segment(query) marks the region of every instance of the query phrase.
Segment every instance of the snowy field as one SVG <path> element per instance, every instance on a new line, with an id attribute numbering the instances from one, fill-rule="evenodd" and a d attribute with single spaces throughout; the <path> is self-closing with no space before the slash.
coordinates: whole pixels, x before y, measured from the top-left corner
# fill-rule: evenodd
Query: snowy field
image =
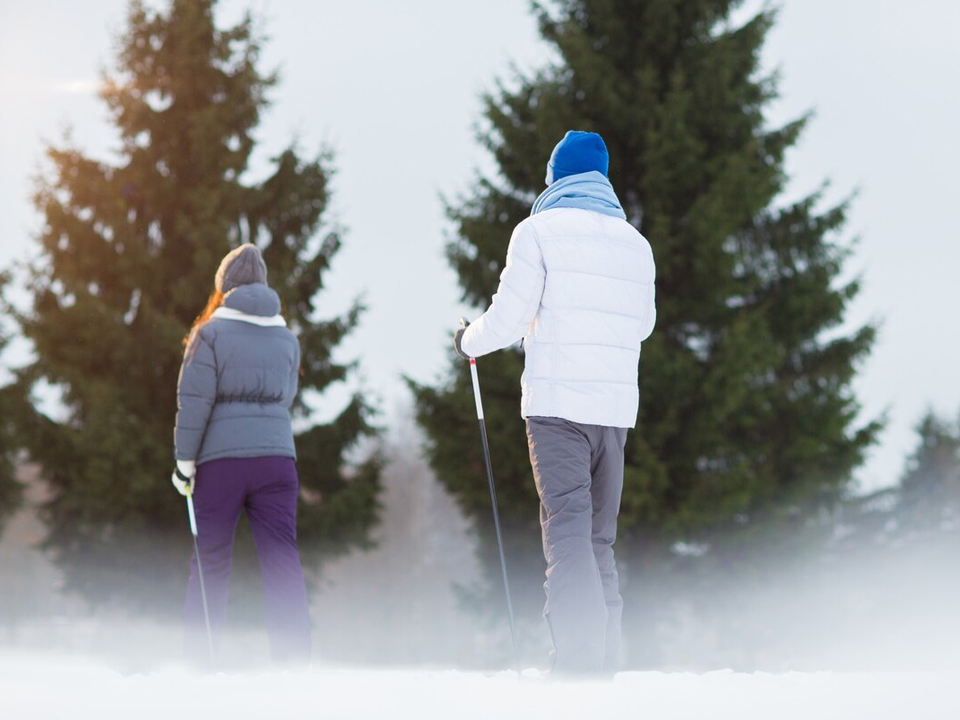
<path id="1" fill-rule="evenodd" d="M 762 720 L 960 719 L 960 672 L 874 673 L 820 673 L 748 674 L 720 671 L 702 674 L 647 672 L 621 673 L 612 683 L 546 684 L 530 672 L 520 679 L 508 671 L 489 676 L 477 673 L 388 670 L 325 669 L 269 674 L 199 676 L 177 669 L 127 677 L 104 666 L 72 659 L 52 660 L 46 655 L 0 654 L 0 719 L 9 720 L 68 718 L 72 720 L 94 719 L 245 718 L 272 719 L 319 718 L 501 719 L 568 718 L 599 720 L 618 718 L 661 720 L 685 718 Z"/>

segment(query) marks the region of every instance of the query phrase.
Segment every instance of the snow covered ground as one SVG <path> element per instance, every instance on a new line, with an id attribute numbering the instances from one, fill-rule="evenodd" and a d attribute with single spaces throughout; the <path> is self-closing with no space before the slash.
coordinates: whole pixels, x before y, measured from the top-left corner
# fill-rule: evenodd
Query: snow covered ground
<path id="1" fill-rule="evenodd" d="M 179 668 L 128 677 L 97 663 L 45 655 L 0 653 L 0 718 L 6 720 L 112 718 L 160 719 L 221 718 L 295 719 L 300 718 L 409 718 L 419 720 L 574 718 L 596 720 L 615 718 L 666 720 L 685 718 L 762 720 L 960 719 L 960 672 L 888 673 L 823 673 L 747 674 L 722 671 L 703 673 L 622 672 L 612 683 L 553 684 L 508 672 L 487 676 L 479 673 L 317 668 L 298 672 L 197 676 Z"/>

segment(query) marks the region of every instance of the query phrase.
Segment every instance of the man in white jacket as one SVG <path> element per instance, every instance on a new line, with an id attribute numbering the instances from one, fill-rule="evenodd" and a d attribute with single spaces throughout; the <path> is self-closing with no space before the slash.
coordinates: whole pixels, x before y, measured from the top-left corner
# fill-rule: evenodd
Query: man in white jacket
<path id="1" fill-rule="evenodd" d="M 609 160 L 605 144 L 598 134 L 570 131 L 555 148 L 547 165 L 547 188 L 535 202 L 531 216 L 514 228 L 499 286 L 489 309 L 478 320 L 455 334 L 455 347 L 464 358 L 481 356 L 524 340 L 525 368 L 522 377 L 521 416 L 525 418 L 531 462 L 540 500 L 543 547 L 547 564 L 544 613 L 554 644 L 554 672 L 560 675 L 613 674 L 619 660 L 622 602 L 613 550 L 622 489 L 626 432 L 635 426 L 639 404 L 638 372 L 641 342 L 651 334 L 655 324 L 655 265 L 650 244 L 627 220 L 607 176 Z"/>

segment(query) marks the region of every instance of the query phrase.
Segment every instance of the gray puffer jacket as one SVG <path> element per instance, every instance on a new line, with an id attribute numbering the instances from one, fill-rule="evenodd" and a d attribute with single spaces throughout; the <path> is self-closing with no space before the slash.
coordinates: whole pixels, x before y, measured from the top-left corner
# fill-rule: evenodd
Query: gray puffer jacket
<path id="1" fill-rule="evenodd" d="M 200 329 L 187 347 L 178 383 L 178 408 L 175 431 L 176 458 L 200 463 L 221 458 L 280 456 L 296 458 L 289 410 L 296 396 L 300 361 L 300 344 L 279 315 L 280 301 L 275 291 L 260 283 L 239 286 L 226 295 L 222 306 Z"/>

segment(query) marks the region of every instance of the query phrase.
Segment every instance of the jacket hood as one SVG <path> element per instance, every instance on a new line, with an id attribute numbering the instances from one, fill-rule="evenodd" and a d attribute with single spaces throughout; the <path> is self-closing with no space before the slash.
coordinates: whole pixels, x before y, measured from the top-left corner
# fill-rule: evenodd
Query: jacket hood
<path id="1" fill-rule="evenodd" d="M 265 285 L 259 283 L 238 286 L 224 296 L 223 306 L 242 313 L 262 317 L 270 317 L 278 315 L 281 309 L 281 304 L 278 294 L 272 289 Z"/>

